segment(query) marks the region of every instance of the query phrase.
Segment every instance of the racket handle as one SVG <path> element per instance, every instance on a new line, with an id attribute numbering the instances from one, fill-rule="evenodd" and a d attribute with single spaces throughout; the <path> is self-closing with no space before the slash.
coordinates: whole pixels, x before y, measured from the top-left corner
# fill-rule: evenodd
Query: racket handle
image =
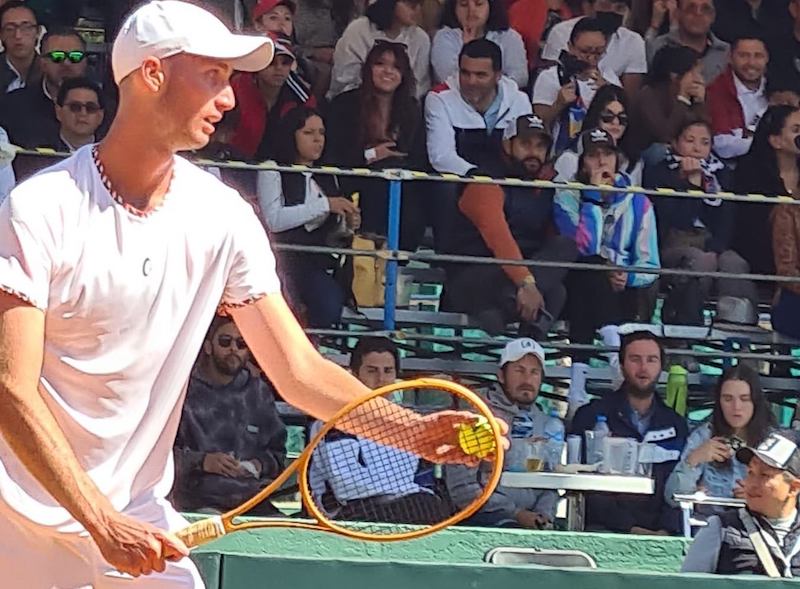
<path id="1" fill-rule="evenodd" d="M 179 531 L 177 535 L 186 545 L 190 549 L 210 542 L 227 534 L 220 516 L 215 516 L 194 523 Z"/>

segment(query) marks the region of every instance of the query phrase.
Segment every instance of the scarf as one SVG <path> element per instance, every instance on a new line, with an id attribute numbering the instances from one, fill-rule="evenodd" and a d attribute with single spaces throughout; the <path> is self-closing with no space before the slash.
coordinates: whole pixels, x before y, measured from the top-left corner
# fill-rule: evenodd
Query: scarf
<path id="1" fill-rule="evenodd" d="M 715 194 L 721 191 L 721 187 L 716 177 L 716 173 L 724 168 L 724 163 L 720 160 L 712 153 L 700 162 L 702 177 L 702 181 L 700 189 L 709 194 Z M 669 146 L 665 159 L 668 169 L 673 170 L 679 170 L 684 156 L 677 154 Z M 718 198 L 706 198 L 702 200 L 709 206 L 716 207 L 722 206 L 722 200 Z"/>

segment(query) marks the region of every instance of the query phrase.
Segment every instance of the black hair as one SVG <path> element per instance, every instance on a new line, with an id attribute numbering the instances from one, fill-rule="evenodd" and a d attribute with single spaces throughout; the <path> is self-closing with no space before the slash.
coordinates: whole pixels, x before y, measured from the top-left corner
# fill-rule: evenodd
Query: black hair
<path id="1" fill-rule="evenodd" d="M 792 92 L 800 96 L 800 77 L 795 73 L 791 73 L 786 75 L 774 76 L 771 75 L 766 77 L 765 94 L 769 97 L 780 92 Z"/>
<path id="2" fill-rule="evenodd" d="M 723 385 L 727 382 L 734 380 L 745 382 L 749 387 L 753 408 L 753 415 L 746 427 L 745 442 L 752 447 L 757 447 L 767 436 L 775 421 L 770 409 L 770 405 L 762 388 L 759 374 L 751 367 L 743 363 L 739 364 L 725 371 L 718 381 L 714 393 L 714 406 L 711 418 L 712 437 L 721 436 L 731 436 L 734 432 L 725 419 L 721 406 L 721 396 Z"/>
<path id="3" fill-rule="evenodd" d="M 673 140 L 677 140 L 684 131 L 693 126 L 701 125 L 707 128 L 711 137 L 713 138 L 713 128 L 708 118 L 694 114 L 690 114 L 683 118 L 676 127 L 676 131 Z"/>
<path id="4" fill-rule="evenodd" d="M 84 51 L 86 50 L 86 42 L 82 36 L 77 31 L 77 30 L 71 27 L 54 27 L 46 32 L 41 41 L 41 47 L 44 48 L 49 40 L 54 37 L 73 37 L 79 40 Z"/>
<path id="5" fill-rule="evenodd" d="M 38 26 L 39 22 L 38 16 L 34 8 L 29 5 L 25 2 L 20 0 L 11 0 L 5 4 L 0 7 L 0 25 L 6 13 L 13 9 L 17 9 L 22 8 L 27 10 L 34 15 L 34 20 Z"/>
<path id="6" fill-rule="evenodd" d="M 731 51 L 735 50 L 737 46 L 740 42 L 747 41 L 758 41 L 762 43 L 768 54 L 769 50 L 766 40 L 763 36 L 756 32 L 743 32 L 730 41 L 730 47 Z"/>
<path id="7" fill-rule="evenodd" d="M 295 134 L 297 131 L 305 126 L 307 120 L 314 116 L 323 117 L 318 110 L 302 105 L 292 109 L 280 119 L 277 125 L 275 134 L 276 140 L 275 160 L 280 164 L 289 165 L 296 163 L 297 154 L 297 146 Z"/>
<path id="8" fill-rule="evenodd" d="M 634 149 L 632 140 L 633 134 L 628 132 L 631 126 L 631 118 L 632 114 L 627 95 L 623 88 L 612 84 L 607 84 L 598 89 L 589 107 L 585 116 L 582 128 L 586 130 L 592 129 L 600 127 L 600 119 L 601 115 L 609 103 L 614 102 L 619 102 L 623 107 L 625 112 L 629 118 L 628 125 L 623 136 L 618 144 L 618 148 L 626 157 L 630 166 L 635 166 L 639 158 L 640 154 Z"/>
<path id="9" fill-rule="evenodd" d="M 373 353 L 390 353 L 394 356 L 396 370 L 399 371 L 400 364 L 399 359 L 399 352 L 396 344 L 391 340 L 385 337 L 363 337 L 358 342 L 351 352 L 350 363 L 350 368 L 353 373 L 357 373 L 362 366 L 364 357 L 368 354 Z"/>
<path id="10" fill-rule="evenodd" d="M 369 21 L 375 25 L 379 30 L 384 31 L 390 28 L 394 20 L 395 7 L 398 2 L 403 0 L 377 0 L 366 8 L 365 14 Z M 413 3 L 414 0 L 407 0 Z"/>
<path id="11" fill-rule="evenodd" d="M 780 173 L 777 156 L 773 147 L 770 142 L 770 138 L 781 134 L 786 123 L 787 118 L 792 114 L 800 110 L 792 106 L 784 105 L 776 105 L 768 108 L 762 116 L 755 130 L 750 148 L 745 157 L 750 161 L 758 162 L 764 178 L 780 179 Z"/>
<path id="12" fill-rule="evenodd" d="M 574 44 L 579 35 L 586 33 L 601 33 L 607 40 L 608 36 L 600 22 L 596 18 L 588 17 L 584 17 L 577 21 L 570 34 L 569 40 L 570 44 Z"/>
<path id="13" fill-rule="evenodd" d="M 502 51 L 496 43 L 484 38 L 473 40 L 463 46 L 459 55 L 459 64 L 464 56 L 474 59 L 490 59 L 492 63 L 492 67 L 495 72 L 502 71 Z"/>
<path id="14" fill-rule="evenodd" d="M 673 74 L 680 78 L 694 68 L 700 60 L 700 55 L 691 48 L 683 46 L 668 44 L 662 48 L 655 54 L 649 76 L 649 83 L 652 85 L 662 85 L 671 83 Z"/>
<path id="15" fill-rule="evenodd" d="M 206 334 L 205 341 L 211 341 L 218 330 L 234 320 L 228 315 L 216 314 L 213 319 Z"/>
<path id="16" fill-rule="evenodd" d="M 68 78 L 63 81 L 60 87 L 57 95 L 56 102 L 59 106 L 64 106 L 68 93 L 75 89 L 86 89 L 95 92 L 100 107 L 105 110 L 105 100 L 99 85 L 86 77 L 78 77 L 76 78 Z"/>
<path id="17" fill-rule="evenodd" d="M 485 28 L 486 31 L 503 31 L 509 29 L 509 20 L 504 0 L 487 0 L 489 4 L 489 12 Z M 456 7 L 458 0 L 446 0 L 442 13 L 441 26 L 445 26 L 456 29 L 462 28 L 456 16 Z"/>
<path id="18" fill-rule="evenodd" d="M 663 345 L 660 339 L 650 331 L 646 330 L 638 330 L 622 335 L 619 351 L 619 358 L 620 364 L 623 364 L 626 356 L 627 348 L 634 343 L 638 341 L 650 341 L 655 342 L 658 347 L 662 366 L 663 368 L 665 357 L 665 353 Z"/>

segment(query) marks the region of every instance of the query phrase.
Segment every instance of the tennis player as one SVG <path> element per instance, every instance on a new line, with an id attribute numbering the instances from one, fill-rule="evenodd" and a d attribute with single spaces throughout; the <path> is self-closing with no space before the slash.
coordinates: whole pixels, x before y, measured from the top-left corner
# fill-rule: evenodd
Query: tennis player
<path id="1" fill-rule="evenodd" d="M 192 4 L 171 0 L 143 4 L 124 24 L 112 49 L 112 66 L 120 91 L 119 112 L 104 142 L 78 150 L 71 157 L 20 185 L 0 207 L 0 516 L 0 583 L 9 589 L 138 588 L 197 588 L 203 585 L 185 547 L 172 533 L 186 524 L 164 499 L 172 484 L 171 453 L 189 373 L 210 322 L 220 305 L 231 314 L 259 363 L 289 403 L 325 421 L 353 397 L 368 392 L 355 378 L 317 355 L 281 296 L 269 242 L 251 208 L 238 194 L 175 153 L 205 146 L 224 112 L 235 106 L 229 79 L 234 70 L 257 71 L 267 66 L 273 54 L 269 39 L 232 35 L 218 19 Z M 467 460 L 455 444 L 454 415 L 411 419 L 387 414 L 386 427 L 399 424 L 432 433 L 430 445 L 415 452 L 434 461 L 442 444 L 456 446 L 441 460 Z"/>

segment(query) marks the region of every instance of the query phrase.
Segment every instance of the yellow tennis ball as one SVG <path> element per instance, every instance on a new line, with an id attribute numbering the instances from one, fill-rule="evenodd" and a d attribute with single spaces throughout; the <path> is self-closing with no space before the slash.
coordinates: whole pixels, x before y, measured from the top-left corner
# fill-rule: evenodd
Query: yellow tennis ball
<path id="1" fill-rule="evenodd" d="M 467 454 L 483 459 L 496 449 L 495 437 L 490 424 L 484 418 L 482 420 L 474 424 L 463 424 L 459 426 L 458 437 L 459 444 L 462 450 Z"/>

